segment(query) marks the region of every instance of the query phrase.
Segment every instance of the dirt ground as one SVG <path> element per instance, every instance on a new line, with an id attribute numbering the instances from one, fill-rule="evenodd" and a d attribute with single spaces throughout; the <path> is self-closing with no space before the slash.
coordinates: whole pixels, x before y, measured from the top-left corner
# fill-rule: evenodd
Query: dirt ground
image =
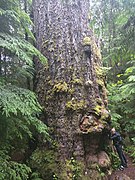
<path id="1" fill-rule="evenodd" d="M 117 170 L 113 172 L 111 176 L 108 177 L 108 180 L 135 180 L 135 166 L 132 162 L 131 158 L 127 155 L 126 156 L 128 163 L 128 167 L 123 170 L 124 171 Z"/>

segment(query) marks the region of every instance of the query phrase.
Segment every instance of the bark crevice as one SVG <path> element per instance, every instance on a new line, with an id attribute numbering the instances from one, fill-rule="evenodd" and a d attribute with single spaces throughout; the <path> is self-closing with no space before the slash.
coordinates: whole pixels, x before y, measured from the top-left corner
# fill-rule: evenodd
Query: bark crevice
<path id="1" fill-rule="evenodd" d="M 36 60 L 36 90 L 40 102 L 44 109 L 47 118 L 43 117 L 44 121 L 46 121 L 50 127 L 54 129 L 54 138 L 58 144 L 58 157 L 59 161 L 69 159 L 73 156 L 77 160 L 82 162 L 84 166 L 84 170 L 83 174 L 91 178 L 90 173 L 91 175 L 92 164 L 96 163 L 101 166 L 100 158 L 99 157 L 103 155 L 106 160 L 108 157 L 100 147 L 101 138 L 103 137 L 103 131 L 108 128 L 108 124 L 109 114 L 107 108 L 107 98 L 102 69 L 100 68 L 101 64 L 101 55 L 93 33 L 89 28 L 89 21 L 88 17 L 89 11 L 89 1 L 79 0 L 72 1 L 52 0 L 42 1 L 44 0 L 34 0 L 34 16 L 35 30 L 37 41 L 37 46 L 48 59 L 48 68 L 46 68 Z M 110 166 L 106 163 L 106 169 Z M 84 173 L 87 168 L 87 174 Z"/>

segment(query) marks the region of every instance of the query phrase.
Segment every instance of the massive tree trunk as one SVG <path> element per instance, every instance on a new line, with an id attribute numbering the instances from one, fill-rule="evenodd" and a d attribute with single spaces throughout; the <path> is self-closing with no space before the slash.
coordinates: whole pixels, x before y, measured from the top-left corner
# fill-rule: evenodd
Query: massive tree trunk
<path id="1" fill-rule="evenodd" d="M 58 161 L 65 162 L 66 167 L 67 160 L 74 158 L 76 162 L 81 162 L 83 171 L 81 175 L 82 180 L 84 175 L 88 179 L 98 179 L 99 174 L 97 172 L 95 166 L 99 167 L 99 169 L 104 170 L 111 165 L 107 155 L 104 151 L 104 146 L 106 142 L 105 133 L 108 126 L 109 114 L 107 110 L 107 101 L 106 90 L 104 82 L 104 75 L 100 67 L 101 63 L 101 55 L 93 34 L 89 26 L 89 9 L 90 5 L 89 0 L 34 0 L 33 4 L 34 6 L 34 14 L 35 32 L 37 40 L 37 46 L 42 53 L 48 58 L 48 67 L 44 67 L 37 59 L 35 63 L 37 74 L 35 84 L 40 103 L 44 108 L 44 115 L 43 119 L 53 130 L 53 136 L 57 144 L 57 155 Z M 71 174 L 75 172 L 71 169 L 72 173 L 65 167 L 66 175 L 60 175 L 60 179 L 70 179 Z"/>

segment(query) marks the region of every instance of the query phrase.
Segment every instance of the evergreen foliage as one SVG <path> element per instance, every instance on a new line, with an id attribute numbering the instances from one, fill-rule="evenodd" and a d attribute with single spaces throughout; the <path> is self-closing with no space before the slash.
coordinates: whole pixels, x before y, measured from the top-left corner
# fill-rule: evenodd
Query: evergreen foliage
<path id="1" fill-rule="evenodd" d="M 3 180 L 24 180 L 31 179 L 40 180 L 45 177 L 48 173 L 51 179 L 55 172 L 56 160 L 55 162 L 53 151 L 45 151 L 36 146 L 33 150 L 32 155 L 28 153 L 30 152 L 29 141 L 36 141 L 36 143 L 43 143 L 50 139 L 47 126 L 41 121 L 38 118 L 43 109 L 38 102 L 35 94 L 27 88 L 32 89 L 32 81 L 34 72 L 33 63 L 33 57 L 40 59 L 44 64 L 48 60 L 29 42 L 35 42 L 34 34 L 31 31 L 33 24 L 29 15 L 30 14 L 31 0 L 0 0 L 0 22 L 1 26 L 0 31 L 0 130 L 1 134 L 0 139 L 0 179 Z M 127 1 L 125 0 L 117 0 L 113 1 L 105 0 L 93 0 L 92 12 L 90 16 L 91 20 L 90 25 L 97 34 L 97 40 L 99 45 L 101 45 L 104 62 L 103 63 L 109 70 L 107 74 L 108 78 L 108 83 L 109 109 L 111 110 L 112 120 L 112 125 L 121 130 L 129 137 L 133 145 L 135 144 L 134 131 L 135 133 L 135 110 L 134 106 L 135 92 L 135 40 L 135 17 L 134 13 L 135 9 L 135 4 L 134 0 Z M 78 169 L 73 158 L 69 163 L 75 173 L 75 180 L 79 177 Z M 132 146 L 127 149 L 131 154 L 133 158 L 135 157 L 134 146 Z M 19 151 L 20 160 L 16 160 L 16 155 Z M 28 163 L 28 155 L 31 156 Z"/>
<path id="2" fill-rule="evenodd" d="M 0 179 L 3 180 L 7 179 L 11 180 L 9 179 L 18 180 L 27 180 L 29 176 L 29 173 L 31 173 L 31 169 L 27 166 L 24 164 L 17 163 L 13 161 L 10 161 L 10 157 L 7 155 L 2 151 L 0 151 L 0 164 L 1 162 L 0 169 Z"/>
<path id="3" fill-rule="evenodd" d="M 25 41 L 25 40 L 18 37 L 12 37 L 11 35 L 3 33 L 0 33 L 0 47 L 4 48 L 4 50 L 8 50 L 9 51 L 8 54 L 8 56 L 10 51 L 11 54 L 9 55 L 13 55 L 27 63 L 27 65 L 31 65 L 32 67 L 33 61 L 32 63 L 33 56 L 37 56 L 41 61 L 45 63 L 46 62 L 46 58 L 31 44 L 27 41 Z"/>
<path id="4" fill-rule="evenodd" d="M 102 49 L 103 60 L 103 64 L 110 69 L 107 74 L 109 102 L 109 109 L 111 110 L 112 122 L 112 126 L 114 126 L 121 131 L 124 135 L 129 137 L 132 145 L 135 129 L 135 111 L 134 107 L 135 91 L 135 43 L 134 38 L 135 40 L 135 18 L 134 14 L 135 8 L 135 2 L 131 0 L 132 1 L 118 0 L 113 1 L 105 0 L 106 1 L 101 0 L 97 1 L 93 0 L 93 4 L 92 9 L 93 14 L 91 18 L 91 22 L 90 24 L 97 35 L 97 38 L 100 42 Z"/>
<path id="5" fill-rule="evenodd" d="M 32 89 L 32 80 L 34 71 L 33 64 L 33 57 L 37 57 L 39 59 L 44 63 L 48 62 L 46 59 L 29 41 L 34 41 L 35 39 L 30 29 L 31 29 L 33 24 L 28 14 L 24 11 L 25 7 L 25 1 L 15 0 L 4 0 L 0 2 L 0 22 L 1 26 L 0 33 L 0 130 L 1 134 L 0 139 L 0 179 L 3 180 L 7 179 L 20 180 L 26 180 L 30 178 L 33 179 L 38 179 L 39 176 L 37 172 L 34 176 L 34 172 L 29 166 L 26 162 L 28 155 L 31 151 L 30 146 L 30 141 L 37 141 L 36 144 L 40 143 L 39 136 L 41 141 L 45 142 L 50 139 L 47 126 L 43 122 L 38 119 L 39 115 L 42 111 L 42 108 L 38 102 L 35 93 L 26 88 Z M 30 84 L 28 87 L 28 82 Z"/>

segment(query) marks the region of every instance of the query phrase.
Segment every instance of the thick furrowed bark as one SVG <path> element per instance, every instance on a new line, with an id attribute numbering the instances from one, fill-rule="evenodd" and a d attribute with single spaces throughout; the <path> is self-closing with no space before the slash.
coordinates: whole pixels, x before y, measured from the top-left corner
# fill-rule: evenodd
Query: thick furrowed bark
<path id="1" fill-rule="evenodd" d="M 48 59 L 48 68 L 46 68 L 37 61 L 35 62 L 37 71 L 36 82 L 36 91 L 37 91 L 40 103 L 43 105 L 46 116 L 43 120 L 47 122 L 50 127 L 53 127 L 55 133 L 54 136 L 59 145 L 58 151 L 59 159 L 63 160 L 71 158 L 73 156 L 78 160 L 82 161 L 85 165 L 85 169 L 90 173 L 90 164 L 99 162 L 98 154 L 102 151 L 101 145 L 103 133 L 108 126 L 107 123 L 109 116 L 107 109 L 107 104 L 106 89 L 105 89 L 103 73 L 100 67 L 101 63 L 101 56 L 93 34 L 89 27 L 89 0 L 54 0 L 34 0 L 34 16 L 35 30 L 37 41 L 37 46 Z M 110 161 L 105 159 L 105 164 L 100 166 L 109 166 Z"/>

